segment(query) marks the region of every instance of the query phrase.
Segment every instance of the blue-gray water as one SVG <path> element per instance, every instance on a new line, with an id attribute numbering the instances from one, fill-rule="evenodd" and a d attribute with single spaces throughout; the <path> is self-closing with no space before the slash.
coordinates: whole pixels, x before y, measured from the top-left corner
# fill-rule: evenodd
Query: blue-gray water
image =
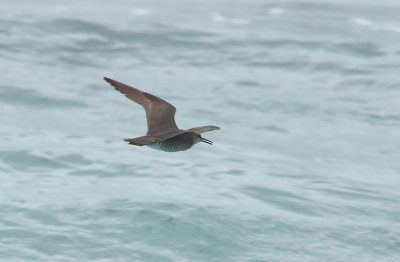
<path id="1" fill-rule="evenodd" d="M 347 261 L 400 261 L 400 3 L 396 1 L 308 1 L 304 0 L 282 1 L 169 1 L 20 1 L 2 1 L 0 9 L 0 261 Z M 145 115 L 141 107 L 128 100 L 102 80 L 104 75 L 127 83 L 166 99 L 177 107 L 176 121 L 181 128 L 210 124 L 221 126 L 223 130 L 205 133 L 204 137 L 215 141 L 213 146 L 202 143 L 185 152 L 167 153 L 143 147 L 129 146 L 121 139 L 144 135 L 146 131 Z"/>

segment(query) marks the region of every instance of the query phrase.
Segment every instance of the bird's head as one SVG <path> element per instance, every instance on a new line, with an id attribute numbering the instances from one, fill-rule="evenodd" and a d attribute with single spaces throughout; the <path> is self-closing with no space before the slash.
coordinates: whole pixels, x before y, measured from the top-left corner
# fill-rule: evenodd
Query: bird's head
<path id="1" fill-rule="evenodd" d="M 202 142 L 212 145 L 213 143 L 213 142 L 209 140 L 204 138 L 203 138 L 199 133 L 197 137 L 196 141 L 197 140 L 196 142 Z"/>

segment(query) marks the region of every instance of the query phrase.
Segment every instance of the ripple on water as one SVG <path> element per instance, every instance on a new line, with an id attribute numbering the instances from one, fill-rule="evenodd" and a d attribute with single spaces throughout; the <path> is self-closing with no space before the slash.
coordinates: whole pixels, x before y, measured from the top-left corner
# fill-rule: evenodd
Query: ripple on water
<path id="1" fill-rule="evenodd" d="M 0 86 L 0 102 L 8 104 L 16 105 L 16 104 L 34 108 L 46 109 L 50 108 L 69 107 L 83 107 L 84 105 L 83 103 L 74 100 L 55 98 L 50 97 L 42 94 L 36 91 L 28 89 L 23 89 L 15 87 L 9 86 Z"/>
<path id="2" fill-rule="evenodd" d="M 27 151 L 0 151 L 0 158 L 2 162 L 16 170 L 28 171 L 31 170 L 55 169 L 67 168 L 70 165 L 60 162 L 62 161 L 55 160 L 49 157 L 41 156 L 32 153 Z"/>
<path id="3" fill-rule="evenodd" d="M 265 203 L 265 204 L 274 206 L 282 210 L 288 211 L 292 213 L 308 216 L 317 216 L 319 215 L 311 199 L 306 198 L 299 195 L 284 191 L 275 189 L 256 186 L 247 186 L 242 188 L 242 192 Z"/>

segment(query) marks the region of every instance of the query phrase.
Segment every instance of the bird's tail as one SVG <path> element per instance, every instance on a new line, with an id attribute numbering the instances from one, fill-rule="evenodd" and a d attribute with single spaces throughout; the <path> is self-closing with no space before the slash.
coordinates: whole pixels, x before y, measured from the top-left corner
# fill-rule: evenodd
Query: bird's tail
<path id="1" fill-rule="evenodd" d="M 140 146 L 149 145 L 157 141 L 153 138 L 148 136 L 141 136 L 143 137 L 131 138 L 127 138 L 123 140 L 129 143 L 128 144 L 134 145 L 136 146 Z"/>

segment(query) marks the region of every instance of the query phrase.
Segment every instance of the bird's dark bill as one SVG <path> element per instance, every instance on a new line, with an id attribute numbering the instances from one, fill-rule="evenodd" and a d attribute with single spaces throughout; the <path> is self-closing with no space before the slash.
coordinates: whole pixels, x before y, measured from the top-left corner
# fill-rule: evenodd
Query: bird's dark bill
<path id="1" fill-rule="evenodd" d="M 213 142 L 207 139 L 203 138 L 202 139 L 201 141 L 211 145 L 213 144 Z"/>

